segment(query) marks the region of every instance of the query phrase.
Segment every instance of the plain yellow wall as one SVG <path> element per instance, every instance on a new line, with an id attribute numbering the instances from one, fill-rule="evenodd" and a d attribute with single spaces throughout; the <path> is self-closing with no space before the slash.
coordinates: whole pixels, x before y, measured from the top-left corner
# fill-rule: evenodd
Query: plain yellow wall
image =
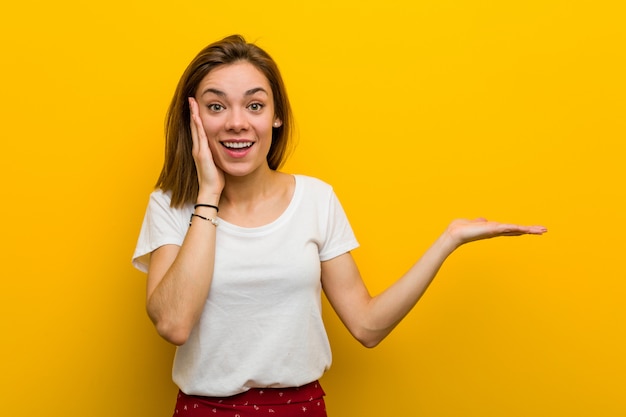
<path id="1" fill-rule="evenodd" d="M 298 147 L 285 170 L 321 177 L 335 186 L 363 246 L 354 253 L 371 292 L 377 293 L 399 277 L 454 217 L 478 217 L 547 225 L 548 235 L 473 243 L 453 255 L 416 309 L 379 348 L 367 351 L 352 340 L 329 308 L 325 312 L 334 353 L 334 366 L 323 379 L 330 416 L 626 416 L 626 334 L 624 251 L 626 103 L 626 14 L 622 1 L 486 1 L 319 1 L 155 2 L 143 0 L 96 2 L 40 1 L 4 4 L 0 20 L 2 79 L 0 177 L 2 181 L 2 236 L 0 296 L 2 371 L 0 393 L 3 416 L 171 416 L 175 392 L 169 376 L 173 349 L 157 337 L 144 311 L 144 276 L 131 268 L 130 261 L 146 203 L 162 162 L 164 113 L 182 70 L 201 47 L 221 37 L 238 31 L 268 50 L 282 66 L 298 122 Z"/>

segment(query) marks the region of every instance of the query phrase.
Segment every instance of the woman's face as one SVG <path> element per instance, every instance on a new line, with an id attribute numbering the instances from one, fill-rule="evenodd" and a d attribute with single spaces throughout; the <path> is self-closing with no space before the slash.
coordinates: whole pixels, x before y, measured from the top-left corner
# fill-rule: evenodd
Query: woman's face
<path id="1" fill-rule="evenodd" d="M 241 62 L 220 66 L 207 74 L 197 88 L 195 98 L 199 106 L 199 112 L 215 163 L 225 174 L 235 176 L 244 176 L 262 168 L 268 167 L 266 158 L 272 142 L 272 129 L 283 123 L 275 117 L 274 100 L 269 82 L 263 73 L 247 61 Z"/>

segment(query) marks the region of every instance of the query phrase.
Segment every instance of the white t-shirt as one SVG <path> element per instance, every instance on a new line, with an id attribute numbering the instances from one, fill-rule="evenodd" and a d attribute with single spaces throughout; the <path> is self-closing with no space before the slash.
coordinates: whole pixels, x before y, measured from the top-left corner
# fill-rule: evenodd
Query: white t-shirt
<path id="1" fill-rule="evenodd" d="M 355 249 L 358 244 L 344 212 L 331 186 L 315 178 L 297 175 L 294 194 L 288 207 L 277 220 L 261 227 L 243 228 L 220 219 L 216 239 L 216 259 L 212 284 L 202 316 L 185 344 L 177 348 L 173 369 L 173 380 L 187 395 L 230 396 L 255 387 L 289 387 L 300 386 L 320 378 L 331 364 L 331 352 L 321 315 L 321 294 L 320 263 Z M 192 205 L 180 209 L 170 208 L 170 194 L 157 190 L 152 193 L 132 262 L 141 271 L 147 271 L 148 253 L 165 244 L 181 245 L 187 231 Z"/>

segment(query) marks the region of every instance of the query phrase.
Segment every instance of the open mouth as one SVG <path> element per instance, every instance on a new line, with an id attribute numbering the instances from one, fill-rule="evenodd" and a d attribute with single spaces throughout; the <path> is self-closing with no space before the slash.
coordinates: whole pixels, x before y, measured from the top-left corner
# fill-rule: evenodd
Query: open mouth
<path id="1" fill-rule="evenodd" d="M 253 146 L 254 142 L 221 142 L 222 146 L 223 146 L 228 149 L 233 150 L 244 150 L 249 148 Z"/>

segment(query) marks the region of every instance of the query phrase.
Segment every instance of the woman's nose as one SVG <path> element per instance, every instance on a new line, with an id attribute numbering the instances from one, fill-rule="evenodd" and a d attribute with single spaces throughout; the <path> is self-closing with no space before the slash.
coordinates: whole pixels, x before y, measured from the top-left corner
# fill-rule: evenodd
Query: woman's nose
<path id="1" fill-rule="evenodd" d="M 244 130 L 248 128 L 248 123 L 246 115 L 244 110 L 236 109 L 232 109 L 229 113 L 227 118 L 225 127 L 227 130 L 238 131 Z"/>

